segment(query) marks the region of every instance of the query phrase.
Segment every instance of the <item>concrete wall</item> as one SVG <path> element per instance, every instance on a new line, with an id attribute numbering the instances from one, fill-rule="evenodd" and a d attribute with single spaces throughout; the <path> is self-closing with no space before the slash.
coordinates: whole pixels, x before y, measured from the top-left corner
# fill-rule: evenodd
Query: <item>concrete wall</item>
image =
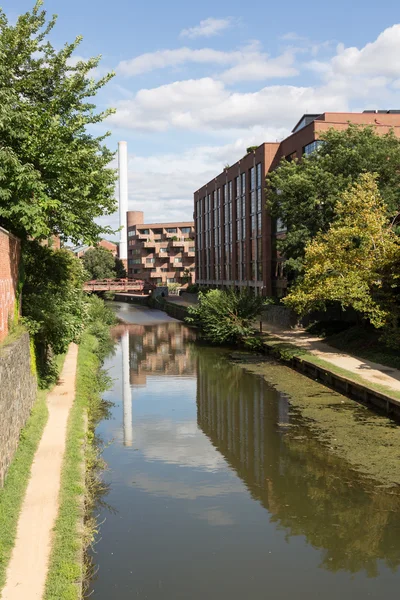
<path id="1" fill-rule="evenodd" d="M 9 319 L 13 320 L 18 280 L 18 275 L 20 256 L 20 241 L 8 232 L 0 227 L 0 342 L 5 338 L 8 332 Z"/>
<path id="2" fill-rule="evenodd" d="M 3 486 L 7 471 L 18 445 L 21 430 L 25 424 L 35 400 L 37 391 L 36 379 L 31 370 L 29 335 L 25 332 L 17 340 L 0 348 L 0 487 Z"/>

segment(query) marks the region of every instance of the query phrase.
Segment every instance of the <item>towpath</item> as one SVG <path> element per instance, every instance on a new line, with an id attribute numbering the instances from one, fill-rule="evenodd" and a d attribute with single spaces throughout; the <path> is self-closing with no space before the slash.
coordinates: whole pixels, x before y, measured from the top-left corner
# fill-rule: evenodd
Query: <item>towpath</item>
<path id="1" fill-rule="evenodd" d="M 71 344 L 66 357 L 59 382 L 47 397 L 49 417 L 32 465 L 31 474 L 21 512 L 19 517 L 16 541 L 6 575 L 6 584 L 1 595 L 2 600 L 42 600 L 44 592 L 52 543 L 52 533 L 58 513 L 60 484 L 62 465 L 65 452 L 68 417 L 75 398 L 75 384 L 78 348 L 75 344 Z"/>

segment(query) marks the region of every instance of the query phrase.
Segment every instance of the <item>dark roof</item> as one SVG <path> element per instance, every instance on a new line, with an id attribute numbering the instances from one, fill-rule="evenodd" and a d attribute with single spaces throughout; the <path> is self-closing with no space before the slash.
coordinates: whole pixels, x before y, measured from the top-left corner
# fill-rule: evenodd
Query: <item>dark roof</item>
<path id="1" fill-rule="evenodd" d="M 321 116 L 321 113 L 317 114 L 304 114 L 300 119 L 291 132 L 294 133 L 298 130 L 306 126 L 312 122 L 317 118 Z M 301 125 L 302 123 L 304 119 L 304 123 L 305 124 Z"/>

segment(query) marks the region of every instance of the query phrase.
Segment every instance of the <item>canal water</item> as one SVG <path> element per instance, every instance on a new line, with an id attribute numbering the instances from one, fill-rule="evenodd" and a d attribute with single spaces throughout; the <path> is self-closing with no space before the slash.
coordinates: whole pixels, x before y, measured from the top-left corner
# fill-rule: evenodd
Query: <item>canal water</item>
<path id="1" fill-rule="evenodd" d="M 94 600 L 232 600 L 297 599 L 354 600 L 398 597 L 400 586 L 400 504 L 398 489 L 362 476 L 318 437 L 284 390 L 284 380 L 278 390 L 260 377 L 231 362 L 226 352 L 194 344 L 192 331 L 158 311 L 121 304 L 115 308 L 130 325 L 116 327 L 117 348 L 105 365 L 115 383 L 104 399 L 112 401 L 111 418 L 100 423 L 97 432 L 106 445 L 103 455 L 109 469 L 102 475 L 109 490 L 96 514 L 102 524 L 93 556 L 97 571 L 89 591 Z M 312 393 L 336 401 L 338 395 L 316 383 Z M 294 373 L 295 387 L 301 388 L 305 379 Z"/>

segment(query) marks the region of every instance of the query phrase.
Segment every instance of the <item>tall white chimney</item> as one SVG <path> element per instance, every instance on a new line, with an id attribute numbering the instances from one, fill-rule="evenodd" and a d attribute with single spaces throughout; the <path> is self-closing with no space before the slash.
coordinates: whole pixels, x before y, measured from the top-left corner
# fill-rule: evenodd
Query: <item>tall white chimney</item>
<path id="1" fill-rule="evenodd" d="M 120 141 L 118 145 L 119 182 L 119 203 L 120 233 L 119 258 L 125 261 L 127 260 L 127 231 L 126 222 L 128 207 L 128 168 L 127 145 L 127 141 Z"/>

